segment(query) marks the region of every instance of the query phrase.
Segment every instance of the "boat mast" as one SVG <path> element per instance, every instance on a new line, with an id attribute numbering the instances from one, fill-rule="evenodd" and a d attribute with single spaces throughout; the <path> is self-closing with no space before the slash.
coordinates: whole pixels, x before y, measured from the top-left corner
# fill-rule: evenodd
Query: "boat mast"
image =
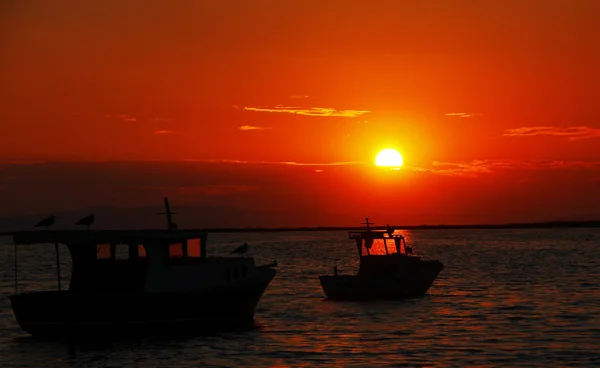
<path id="1" fill-rule="evenodd" d="M 15 295 L 18 294 L 18 269 L 17 250 L 17 246 L 16 242 L 13 241 L 14 243 L 14 283 Z"/>
<path id="2" fill-rule="evenodd" d="M 367 216 L 366 221 L 365 223 L 361 223 L 361 224 L 365 224 L 367 228 L 367 231 L 370 231 L 371 230 L 370 225 L 374 225 L 374 223 L 370 222 L 369 223 L 369 219 Z"/>
<path id="3" fill-rule="evenodd" d="M 171 213 L 168 197 L 164 197 L 165 212 L 161 213 L 157 213 L 157 214 L 162 215 L 166 215 L 167 217 L 167 228 L 170 230 L 174 230 L 176 226 L 173 222 L 172 219 L 172 215 L 177 214 L 172 212 Z"/>

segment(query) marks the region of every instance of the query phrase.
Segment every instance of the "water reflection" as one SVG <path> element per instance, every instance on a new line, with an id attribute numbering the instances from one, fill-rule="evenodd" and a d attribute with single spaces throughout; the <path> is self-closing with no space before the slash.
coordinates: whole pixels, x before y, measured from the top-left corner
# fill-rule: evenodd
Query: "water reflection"
<path id="1" fill-rule="evenodd" d="M 596 281 L 600 276 L 600 231 L 596 229 L 545 230 L 400 231 L 416 254 L 441 260 L 446 266 L 426 297 L 404 302 L 342 303 L 323 302 L 324 296 L 319 284 L 318 275 L 332 272 L 333 260 L 337 258 L 340 272 L 355 273 L 358 259 L 356 246 L 346 232 L 279 234 L 212 234 L 210 254 L 225 254 L 247 241 L 258 263 L 279 260 L 278 273 L 259 304 L 255 320 L 260 328 L 239 334 L 235 333 L 99 344 L 96 349 L 81 348 L 75 361 L 69 361 L 65 345 L 23 339 L 6 298 L 0 300 L 0 357 L 3 366 L 83 366 L 92 367 L 115 366 L 151 367 L 168 366 L 190 367 L 205 366 L 261 366 L 268 367 L 405 365 L 410 366 L 494 366 L 527 367 L 568 366 L 591 367 L 600 364 L 600 321 L 595 317 L 600 307 L 600 286 Z M 54 260 L 24 249 L 23 254 L 30 252 L 29 271 L 23 274 L 23 285 L 55 287 Z M 0 247 L 1 293 L 12 292 L 12 274 L 3 272 L 12 268 L 11 247 Z"/>

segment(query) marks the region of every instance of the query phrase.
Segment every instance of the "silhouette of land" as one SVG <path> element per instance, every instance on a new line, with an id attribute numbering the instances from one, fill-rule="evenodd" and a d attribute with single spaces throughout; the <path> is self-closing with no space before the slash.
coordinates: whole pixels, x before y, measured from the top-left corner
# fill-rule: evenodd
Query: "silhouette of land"
<path id="1" fill-rule="evenodd" d="M 365 229 L 359 224 L 364 220 L 364 216 L 359 217 L 355 214 L 319 211 L 308 208 L 294 211 L 295 218 L 304 219 L 295 226 L 293 220 L 289 219 L 289 210 L 272 211 L 253 209 L 248 210 L 222 206 L 191 206 L 179 205 L 174 208 L 174 218 L 169 221 L 178 223 L 178 229 L 205 229 L 214 233 L 265 232 L 339 231 Z M 91 230 L 124 230 L 167 229 L 167 220 L 163 214 L 164 208 L 158 206 L 129 207 L 93 207 L 49 213 L 41 213 L 12 217 L 0 218 L 0 234 L 5 236 L 17 231 L 27 231 L 38 230 L 35 225 L 44 219 L 53 219 L 43 224 L 46 230 L 81 230 L 81 226 L 75 225 L 76 221 L 95 213 L 95 222 L 85 225 Z M 399 229 L 413 230 L 446 229 L 512 229 L 600 227 L 600 214 L 588 214 L 534 222 L 523 221 L 507 223 L 461 224 L 410 224 L 394 223 L 387 219 L 375 217 L 373 229 L 385 229 L 385 225 L 389 223 Z M 354 224 L 359 226 L 338 226 L 335 222 L 343 224 Z M 314 224 L 323 224 L 323 226 L 314 226 Z"/>
<path id="2" fill-rule="evenodd" d="M 524 229 L 547 228 L 575 228 L 600 227 L 600 221 L 587 221 L 583 222 L 555 222 L 533 223 L 486 224 L 448 225 L 441 224 L 439 225 L 420 225 L 406 226 L 394 225 L 396 229 L 402 230 L 453 229 Z M 261 232 L 310 231 L 344 231 L 363 230 L 366 228 L 364 227 L 303 227 L 259 228 L 222 228 L 206 229 L 210 232 L 219 233 L 254 232 Z M 370 226 L 374 230 L 386 230 L 386 226 Z"/>
<path id="3" fill-rule="evenodd" d="M 418 225 L 408 226 L 394 225 L 397 230 L 442 230 L 465 229 L 537 229 L 560 228 L 583 228 L 600 227 L 600 221 L 579 221 L 575 222 L 561 221 L 555 222 L 523 223 L 491 224 L 477 224 L 455 225 L 447 225 L 443 224 L 437 225 Z M 327 231 L 345 231 L 364 230 L 366 227 L 351 227 L 347 226 L 331 227 L 322 226 L 324 227 L 285 227 L 269 228 L 265 227 L 231 228 L 209 228 L 181 229 L 181 231 L 205 230 L 211 233 L 237 233 L 260 232 L 304 232 Z M 386 230 L 386 226 L 370 226 L 374 230 Z M 13 234 L 13 231 L 0 232 L 0 236 L 9 236 Z M 147 229 L 151 231 L 156 229 Z M 60 232 L 65 230 L 56 230 Z"/>

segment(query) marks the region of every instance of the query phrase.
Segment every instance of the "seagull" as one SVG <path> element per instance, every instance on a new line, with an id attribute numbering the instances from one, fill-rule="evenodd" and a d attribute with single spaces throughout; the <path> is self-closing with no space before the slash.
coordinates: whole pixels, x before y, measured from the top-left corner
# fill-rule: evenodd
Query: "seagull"
<path id="1" fill-rule="evenodd" d="M 248 251 L 249 247 L 248 243 L 244 243 L 243 245 L 238 247 L 231 252 L 233 254 L 242 254 L 242 255 Z"/>
<path id="2" fill-rule="evenodd" d="M 94 213 L 90 215 L 81 219 L 74 224 L 77 225 L 83 225 L 88 227 L 88 229 L 94 223 L 95 219 Z"/>
<path id="3" fill-rule="evenodd" d="M 55 222 L 56 217 L 53 215 L 44 219 L 36 224 L 35 227 L 48 227 L 52 226 Z"/>

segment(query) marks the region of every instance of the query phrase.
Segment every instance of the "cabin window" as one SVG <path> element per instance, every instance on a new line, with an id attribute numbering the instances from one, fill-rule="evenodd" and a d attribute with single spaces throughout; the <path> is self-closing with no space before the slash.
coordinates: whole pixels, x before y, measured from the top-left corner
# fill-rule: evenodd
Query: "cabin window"
<path id="1" fill-rule="evenodd" d="M 180 243 L 169 244 L 169 257 L 172 258 L 182 258 L 184 255 L 183 249 L 183 245 Z"/>
<path id="2" fill-rule="evenodd" d="M 142 244 L 139 244 L 137 248 L 138 254 L 138 258 L 143 258 L 147 256 L 145 248 Z"/>
<path id="3" fill-rule="evenodd" d="M 361 250 L 361 255 L 366 256 L 367 254 L 374 255 L 383 255 L 396 253 L 396 247 L 393 239 L 386 239 L 384 244 L 384 239 L 380 239 L 364 240 L 363 242 L 363 246 Z M 387 246 L 387 254 L 386 251 L 386 244 Z M 368 253 L 366 252 L 368 248 Z"/>
<path id="4" fill-rule="evenodd" d="M 187 242 L 187 256 L 190 257 L 200 257 L 201 253 L 201 240 L 199 239 L 188 239 Z"/>
<path id="5" fill-rule="evenodd" d="M 128 245 L 124 244 L 117 244 L 114 251 L 115 253 L 115 259 L 118 260 L 124 260 L 129 259 L 129 249 Z"/>
<path id="6" fill-rule="evenodd" d="M 391 254 L 397 253 L 396 244 L 396 240 L 392 238 L 386 238 L 385 241 L 385 243 L 387 247 L 388 253 Z"/>
<path id="7" fill-rule="evenodd" d="M 97 245 L 96 246 L 96 259 L 107 259 L 111 258 L 111 245 L 109 244 L 99 244 Z"/>

